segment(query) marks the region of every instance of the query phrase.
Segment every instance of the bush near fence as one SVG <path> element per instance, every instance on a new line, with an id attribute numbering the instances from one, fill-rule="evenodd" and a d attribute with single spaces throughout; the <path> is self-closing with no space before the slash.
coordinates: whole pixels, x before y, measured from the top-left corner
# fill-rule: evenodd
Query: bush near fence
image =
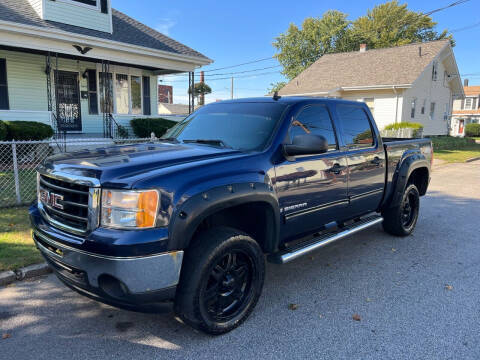
<path id="1" fill-rule="evenodd" d="M 6 140 L 8 131 L 7 130 L 7 126 L 4 122 L 0 120 L 0 141 L 4 141 Z"/>
<path id="2" fill-rule="evenodd" d="M 177 122 L 161 118 L 140 118 L 131 120 L 131 126 L 134 133 L 137 137 L 142 138 L 146 138 L 150 137 L 152 131 L 156 137 L 161 137 L 166 131 L 172 127 L 177 124 Z"/>
<path id="3" fill-rule="evenodd" d="M 47 139 L 52 137 L 54 133 L 52 127 L 49 125 L 42 123 L 30 121 L 7 121 L 3 123 L 5 123 L 7 130 L 7 135 L 6 140 L 27 141 L 37 141 Z"/>

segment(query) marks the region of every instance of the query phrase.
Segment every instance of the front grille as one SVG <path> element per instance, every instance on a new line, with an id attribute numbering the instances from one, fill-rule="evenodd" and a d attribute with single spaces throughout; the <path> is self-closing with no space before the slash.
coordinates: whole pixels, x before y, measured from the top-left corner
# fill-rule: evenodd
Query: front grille
<path id="1" fill-rule="evenodd" d="M 56 201 L 63 209 L 54 206 L 50 203 L 42 202 L 44 210 L 50 218 L 61 224 L 79 231 L 87 231 L 88 223 L 89 186 L 80 185 L 73 183 L 41 175 L 40 174 L 39 185 L 40 189 L 46 190 L 50 195 L 53 194 L 61 196 L 61 200 Z"/>

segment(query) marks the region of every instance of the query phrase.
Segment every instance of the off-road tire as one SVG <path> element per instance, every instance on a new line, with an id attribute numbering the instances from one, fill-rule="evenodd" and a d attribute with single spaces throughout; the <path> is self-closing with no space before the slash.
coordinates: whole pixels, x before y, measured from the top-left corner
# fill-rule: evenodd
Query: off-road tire
<path id="1" fill-rule="evenodd" d="M 416 225 L 419 216 L 420 196 L 417 187 L 413 184 L 408 184 L 402 196 L 400 203 L 383 211 L 382 215 L 384 219 L 383 224 L 383 229 L 388 233 L 392 235 L 405 237 L 412 233 Z"/>
<path id="2" fill-rule="evenodd" d="M 185 252 L 179 285 L 177 289 L 174 309 L 176 313 L 184 322 L 197 329 L 212 335 L 219 335 L 231 331 L 243 323 L 252 312 L 261 294 L 263 286 L 265 273 L 265 259 L 261 248 L 258 243 L 245 233 L 228 227 L 216 227 L 199 234 Z M 238 308 L 238 314 L 232 313 L 232 318 L 228 318 L 225 311 L 225 318 L 218 319 L 224 314 L 221 310 L 219 316 L 217 308 L 229 299 L 235 299 L 237 295 L 241 297 L 235 304 Z M 225 271 L 233 258 L 238 266 L 237 271 L 231 264 L 231 270 Z M 231 295 L 226 295 L 231 287 L 236 288 Z M 214 305 L 210 305 L 213 300 Z"/>

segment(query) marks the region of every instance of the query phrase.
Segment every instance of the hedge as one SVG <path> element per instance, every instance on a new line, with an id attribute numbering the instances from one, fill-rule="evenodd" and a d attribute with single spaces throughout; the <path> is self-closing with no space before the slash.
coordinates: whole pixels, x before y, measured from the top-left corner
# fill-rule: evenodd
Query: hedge
<path id="1" fill-rule="evenodd" d="M 0 119 L 0 141 L 5 141 L 7 138 L 7 128 L 6 124 L 2 121 Z"/>
<path id="2" fill-rule="evenodd" d="M 152 132 L 154 133 L 156 137 L 161 137 L 166 131 L 172 127 L 177 124 L 177 122 L 161 118 L 140 118 L 131 120 L 131 126 L 135 135 L 140 138 L 145 138 L 150 137 Z"/>
<path id="3" fill-rule="evenodd" d="M 7 140 L 28 141 L 35 141 L 44 140 L 52 137 L 54 133 L 52 127 L 49 125 L 37 122 L 29 121 L 7 121 L 5 122 L 7 129 Z"/>
<path id="4" fill-rule="evenodd" d="M 467 124 L 465 127 L 465 135 L 468 137 L 480 137 L 480 124 L 476 124 L 472 123 L 471 124 Z"/>
<path id="5" fill-rule="evenodd" d="M 404 128 L 411 128 L 417 130 L 422 129 L 425 127 L 423 125 L 419 123 L 409 122 L 399 122 L 401 123 L 396 123 L 388 125 L 383 129 L 388 130 L 396 130 Z"/>
<path id="6" fill-rule="evenodd" d="M 434 150 L 455 150 L 470 149 L 477 146 L 474 139 L 468 138 L 457 137 L 447 136 L 430 136 L 431 142 L 432 140 Z"/>

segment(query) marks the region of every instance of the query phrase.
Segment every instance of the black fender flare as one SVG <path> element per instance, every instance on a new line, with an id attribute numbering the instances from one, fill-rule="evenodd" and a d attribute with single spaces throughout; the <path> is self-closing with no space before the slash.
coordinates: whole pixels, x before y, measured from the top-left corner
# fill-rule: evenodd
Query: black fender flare
<path id="1" fill-rule="evenodd" d="M 216 187 L 195 195 L 189 198 L 176 209 L 172 215 L 169 230 L 169 250 L 183 250 L 187 248 L 198 226 L 209 216 L 217 212 L 235 206 L 255 202 L 263 202 L 269 204 L 273 213 L 274 229 L 272 229 L 272 235 L 267 241 L 265 247 L 269 252 L 277 250 L 280 227 L 280 216 L 278 199 L 275 195 L 273 188 L 267 184 L 261 183 L 235 183 Z"/>
<path id="2" fill-rule="evenodd" d="M 430 164 L 423 154 L 419 153 L 414 153 L 404 159 L 399 168 L 396 172 L 394 179 L 392 179 L 393 184 L 393 189 L 391 199 L 391 201 L 387 202 L 386 207 L 394 207 L 400 204 L 404 191 L 407 185 L 408 180 L 413 171 L 420 168 L 426 168 L 430 177 Z"/>

